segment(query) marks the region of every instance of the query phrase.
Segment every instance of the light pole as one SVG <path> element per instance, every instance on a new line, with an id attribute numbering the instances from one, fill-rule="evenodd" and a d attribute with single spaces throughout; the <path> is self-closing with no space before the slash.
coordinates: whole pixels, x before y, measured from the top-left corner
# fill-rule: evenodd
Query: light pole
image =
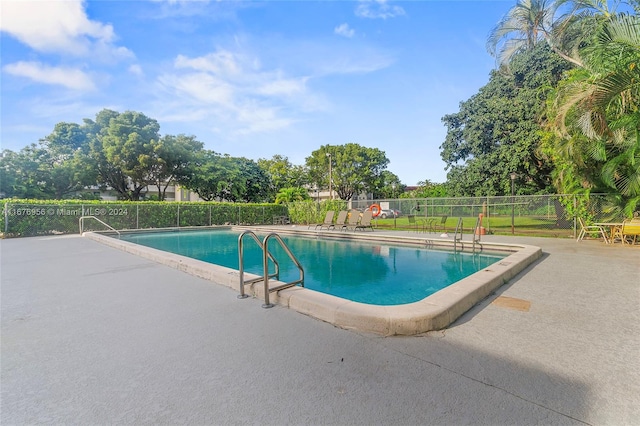
<path id="1" fill-rule="evenodd" d="M 515 204 L 514 199 L 515 191 L 515 187 L 514 183 L 517 176 L 515 172 L 510 173 L 511 185 L 511 202 L 512 206 L 511 225 L 511 232 L 513 236 L 514 234 L 515 229 L 514 224 L 514 214 Z"/>
<path id="2" fill-rule="evenodd" d="M 329 163 L 329 197 L 332 201 L 333 198 L 332 191 L 332 158 L 331 153 L 327 152 L 326 155 L 328 157 Z"/>

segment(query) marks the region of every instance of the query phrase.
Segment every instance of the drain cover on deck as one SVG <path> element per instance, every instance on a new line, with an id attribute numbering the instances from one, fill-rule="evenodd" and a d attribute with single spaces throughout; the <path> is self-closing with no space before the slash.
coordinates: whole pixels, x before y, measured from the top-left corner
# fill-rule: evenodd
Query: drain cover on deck
<path id="1" fill-rule="evenodd" d="M 504 296 L 500 296 L 490 303 L 497 306 L 498 306 L 525 312 L 529 312 L 531 303 L 526 300 L 514 298 Z"/>

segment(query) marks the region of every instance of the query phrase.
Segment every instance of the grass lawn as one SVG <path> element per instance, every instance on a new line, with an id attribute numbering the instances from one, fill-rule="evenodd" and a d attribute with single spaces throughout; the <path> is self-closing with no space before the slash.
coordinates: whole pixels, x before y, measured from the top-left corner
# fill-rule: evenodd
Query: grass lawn
<path id="1" fill-rule="evenodd" d="M 514 235 L 557 237 L 572 237 L 574 233 L 573 227 L 565 228 L 559 228 L 556 223 L 556 218 L 546 218 L 526 216 L 527 217 L 516 217 L 514 219 Z M 493 217 L 483 219 L 482 225 L 486 230 L 488 234 L 505 235 L 512 235 L 511 222 L 511 216 L 491 216 Z M 415 228 L 415 224 L 410 224 L 408 217 L 402 216 L 395 219 L 395 229 L 407 230 Z M 477 217 L 462 217 L 464 233 L 472 233 L 477 221 Z M 382 229 L 394 229 L 394 218 L 374 219 L 375 226 Z M 445 226 L 448 232 L 454 232 L 458 223 L 458 217 L 448 217 Z M 438 232 L 441 232 L 440 223 L 441 217 L 430 217 L 425 220 L 434 219 L 437 226 Z M 421 228 L 424 217 L 419 217 L 419 228 Z"/>

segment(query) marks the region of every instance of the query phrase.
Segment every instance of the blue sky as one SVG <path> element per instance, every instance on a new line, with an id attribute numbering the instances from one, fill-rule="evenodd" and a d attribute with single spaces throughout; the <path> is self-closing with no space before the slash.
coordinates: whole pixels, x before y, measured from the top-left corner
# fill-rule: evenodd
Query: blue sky
<path id="1" fill-rule="evenodd" d="M 225 154 L 256 159 L 285 154 L 293 164 L 304 164 L 305 158 L 322 145 L 354 143 L 383 150 L 390 161 L 388 168 L 409 186 L 426 179 L 443 183 L 447 178 L 439 148 L 447 132 L 440 118 L 458 111 L 459 103 L 474 95 L 486 82 L 495 62 L 485 49 L 487 34 L 516 1 L 253 1 L 57 1 L 1 0 L 1 148 L 15 151 L 48 135 L 59 121 L 82 123 L 83 118 L 93 118 L 103 108 L 140 111 L 159 122 L 162 134 L 193 134 L 209 149 Z"/>

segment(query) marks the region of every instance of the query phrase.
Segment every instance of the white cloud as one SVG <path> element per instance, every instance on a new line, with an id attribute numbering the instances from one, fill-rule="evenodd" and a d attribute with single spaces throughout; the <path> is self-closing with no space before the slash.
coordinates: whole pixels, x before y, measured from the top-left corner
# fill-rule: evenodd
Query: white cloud
<path id="1" fill-rule="evenodd" d="M 276 78 L 276 79 L 265 82 L 255 90 L 260 94 L 270 96 L 294 96 L 305 92 L 307 78 L 289 79 Z"/>
<path id="2" fill-rule="evenodd" d="M 383 19 L 392 18 L 405 15 L 405 11 L 402 7 L 395 5 L 389 5 L 386 0 L 361 0 L 361 2 L 357 7 L 355 12 L 358 17 L 374 19 Z"/>
<path id="3" fill-rule="evenodd" d="M 91 78 L 84 72 L 78 69 L 66 67 L 53 67 L 36 62 L 19 61 L 15 63 L 4 66 L 3 70 L 12 75 L 28 78 L 39 83 L 63 86 L 70 89 L 82 91 L 95 90 L 95 85 Z"/>
<path id="4" fill-rule="evenodd" d="M 208 117 L 209 121 L 229 134 L 242 135 L 272 131 L 288 127 L 298 119 L 294 118 L 302 111 L 319 108 L 322 104 L 307 89 L 308 76 L 287 77 L 280 69 L 266 70 L 262 68 L 259 60 L 252 56 L 220 49 L 209 54 L 197 57 L 177 56 L 174 62 L 174 72 L 163 74 L 157 81 L 161 93 L 167 94 L 172 100 L 172 108 L 190 112 L 186 114 L 168 113 L 170 118 L 189 121 L 196 116 Z"/>
<path id="5" fill-rule="evenodd" d="M 132 74 L 138 76 L 144 76 L 144 73 L 141 66 L 138 64 L 134 64 L 130 66 L 129 65 L 128 71 Z"/>
<path id="6" fill-rule="evenodd" d="M 201 72 L 192 73 L 175 75 L 165 75 L 159 78 L 160 84 L 182 98 L 213 106 L 232 107 L 235 88 L 233 86 L 213 75 Z"/>
<path id="7" fill-rule="evenodd" d="M 355 33 L 355 30 L 351 29 L 347 23 L 343 23 L 334 29 L 334 33 L 338 35 L 340 35 L 349 38 L 353 37 Z"/>
<path id="8" fill-rule="evenodd" d="M 123 47 L 118 47 L 113 44 L 116 37 L 112 26 L 88 19 L 82 0 L 50 0 L 46 1 L 26 0 L 2 0 L 2 19 L 0 23 L 0 30 L 7 33 L 37 51 L 51 53 L 61 53 L 82 56 L 90 55 L 99 57 L 104 60 L 117 59 L 134 56 L 129 50 Z"/>
<path id="9" fill-rule="evenodd" d="M 225 50 L 221 50 L 201 57 L 191 59 L 179 54 L 174 63 L 176 68 L 189 68 L 200 71 L 212 73 L 218 75 L 232 76 L 240 73 L 241 64 L 238 63 L 239 57 Z"/>

